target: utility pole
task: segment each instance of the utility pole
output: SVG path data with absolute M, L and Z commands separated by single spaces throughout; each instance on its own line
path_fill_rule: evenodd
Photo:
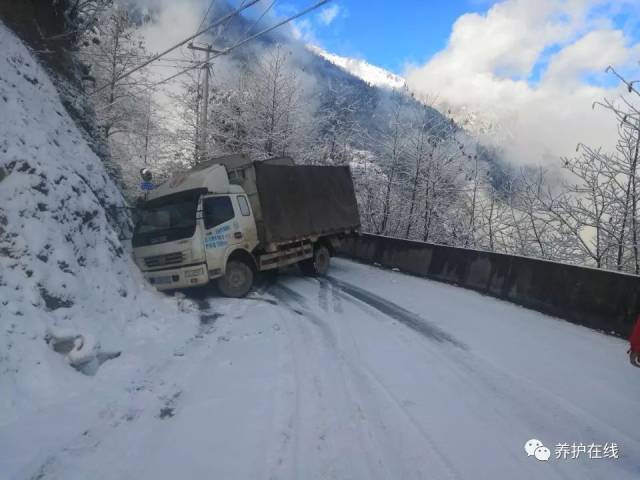
M 151 107 L 151 93 L 148 96 L 148 108 L 146 120 L 145 131 L 144 157 L 144 164 L 147 165 L 148 161 L 148 151 L 149 139 L 150 129 Z
M 201 108 L 199 113 L 198 122 L 199 126 L 198 130 L 197 149 L 198 161 L 203 161 L 207 159 L 207 132 L 208 110 L 209 80 L 209 64 L 212 53 L 216 54 L 221 52 L 219 50 L 213 49 L 211 45 L 206 44 L 202 47 L 189 43 L 188 48 L 193 50 L 204 51 L 206 54 L 206 59 L 202 67 L 204 71 L 202 86 L 202 97 Z

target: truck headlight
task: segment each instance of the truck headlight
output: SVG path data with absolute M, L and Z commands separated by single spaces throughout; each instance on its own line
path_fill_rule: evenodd
M 190 278 L 199 276 L 203 274 L 203 268 L 201 267 L 197 269 L 187 270 L 185 272 L 185 276 L 186 278 Z

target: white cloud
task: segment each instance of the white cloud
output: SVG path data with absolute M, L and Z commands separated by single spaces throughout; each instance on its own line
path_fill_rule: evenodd
M 340 13 L 340 6 L 337 4 L 332 4 L 332 5 L 323 9 L 319 14 L 319 18 L 321 22 L 325 25 L 330 25 Z
M 306 44 L 314 44 L 318 43 L 313 26 L 310 19 L 303 19 L 295 21 L 290 23 L 291 27 L 291 31 L 294 39 L 299 40 Z
M 435 95 L 444 102 L 454 107 L 464 107 L 480 114 L 501 128 L 507 154 L 512 161 L 523 163 L 554 162 L 561 156 L 572 154 L 579 141 L 612 149 L 616 134 L 616 123 L 606 112 L 591 108 L 593 102 L 605 97 L 614 98 L 620 89 L 598 86 L 585 78 L 601 73 L 610 64 L 629 68 L 640 56 L 640 50 L 609 20 L 611 8 L 621 9 L 624 0 L 506 0 L 491 7 L 486 14 L 465 14 L 455 22 L 447 47 L 435 55 L 425 65 L 409 67 L 406 73 L 408 85 L 412 90 L 425 95 Z M 546 68 L 532 76 L 543 62 Z
M 158 9 L 157 13 L 154 17 L 154 21 L 144 25 L 141 32 L 145 39 L 150 50 L 158 51 L 169 47 L 182 40 L 189 35 L 194 33 L 200 24 L 204 12 L 202 0 L 184 0 L 180 2 L 173 2 L 165 0 L 143 0 Z
M 597 30 L 588 33 L 564 49 L 554 56 L 544 75 L 544 82 L 563 83 L 568 86 L 571 82 L 580 83 L 578 75 L 592 71 L 599 71 L 605 66 L 611 64 L 617 65 L 626 63 L 629 59 L 630 53 L 626 45 L 623 33 L 618 30 Z
M 294 39 L 299 40 L 306 44 L 311 44 L 318 45 L 321 43 L 316 34 L 316 28 L 324 26 L 328 26 L 340 15 L 346 14 L 338 4 L 332 4 L 331 6 L 323 9 L 314 17 L 307 17 L 294 21 L 289 24 L 291 33 Z M 281 12 L 286 11 L 281 8 Z M 291 15 L 291 12 L 286 13 Z

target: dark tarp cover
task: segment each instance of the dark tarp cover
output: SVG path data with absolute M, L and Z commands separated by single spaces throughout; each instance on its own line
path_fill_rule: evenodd
M 359 215 L 350 171 L 349 167 L 294 165 L 296 166 L 274 165 L 255 162 L 257 190 L 262 211 L 262 241 L 267 243 L 294 240 L 311 235 L 325 235 L 360 228 Z

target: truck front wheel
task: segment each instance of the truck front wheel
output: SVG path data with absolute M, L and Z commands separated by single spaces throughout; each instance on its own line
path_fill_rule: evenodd
M 314 253 L 312 258 L 303 261 L 299 263 L 302 272 L 309 275 L 322 276 L 326 275 L 329 268 L 330 260 L 330 253 L 327 247 L 320 245 L 314 249 Z
M 244 297 L 250 290 L 253 284 L 254 278 L 253 270 L 245 263 L 237 260 L 230 260 L 227 264 L 225 274 L 217 280 L 217 287 L 224 296 L 236 298 Z

